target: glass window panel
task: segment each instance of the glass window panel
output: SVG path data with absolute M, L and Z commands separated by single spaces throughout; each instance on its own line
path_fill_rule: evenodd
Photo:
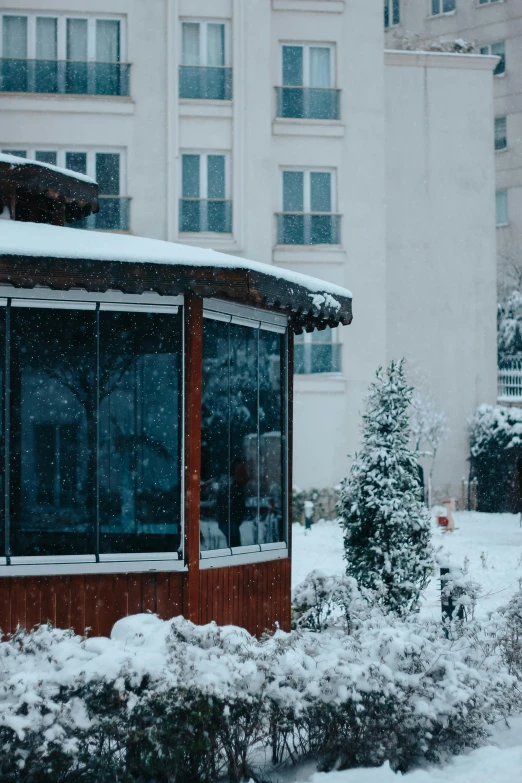
M 27 158 L 27 151 L 21 150 L 15 150 L 3 149 L 2 152 L 3 154 L 7 154 L 23 158 Z
M 3 58 L 27 58 L 27 17 L 23 16 L 3 16 Z
M 180 547 L 181 525 L 180 460 L 181 316 L 146 313 L 108 312 L 101 311 L 100 316 L 100 371 L 99 390 L 100 446 L 99 466 L 100 500 L 100 552 L 105 553 L 174 552 Z
M 282 51 L 282 66 L 283 86 L 303 86 L 303 47 L 299 46 L 283 46 Z
M 397 26 L 400 22 L 400 0 L 392 0 L 393 16 L 393 24 Z
M 120 195 L 120 157 L 119 153 L 96 153 L 96 180 L 99 186 L 99 191 L 100 195 Z
M 505 149 L 507 146 L 507 117 L 496 117 L 495 120 L 495 149 L 498 150 Z
M 197 23 L 183 23 L 182 28 L 182 64 L 188 66 L 200 66 L 200 25 Z
M 311 172 L 310 176 L 311 198 L 311 212 L 323 212 L 332 213 L 331 192 L 331 174 L 328 172 Z
M 96 439 L 95 401 L 96 379 L 95 316 L 93 311 L 58 310 L 34 308 L 11 308 L 11 445 L 11 550 L 14 555 L 57 555 L 95 553 L 95 495 Z
M 443 0 L 443 11 L 444 13 L 448 13 L 454 11 L 456 7 L 456 0 Z
M 499 226 L 508 225 L 508 194 L 506 190 L 496 191 L 496 225 Z
M 184 154 L 182 157 L 182 196 L 185 198 L 200 198 L 200 155 Z
M 225 28 L 224 24 L 209 23 L 207 26 L 207 66 L 223 66 L 225 63 Z
M 225 155 L 208 155 L 207 162 L 207 184 L 208 192 L 207 197 L 225 199 Z
M 494 71 L 494 75 L 498 75 L 504 73 L 506 69 L 505 46 L 505 42 L 499 42 L 491 45 L 491 54 L 495 55 L 500 57 L 500 61 L 496 67 Z
M 202 550 L 214 550 L 229 547 L 229 421 L 230 417 L 229 348 L 229 324 L 205 318 L 203 326 L 203 359 L 201 445 L 201 515 L 200 545 Z
M 66 59 L 72 61 L 87 61 L 87 19 L 67 18 L 66 31 Z
M 85 174 L 87 173 L 87 153 L 83 152 L 66 152 L 65 158 L 65 162 L 66 168 L 70 169 L 78 173 Z
M 304 172 L 294 171 L 283 171 L 283 212 L 304 212 Z
M 269 331 L 260 330 L 259 335 L 259 468 L 260 475 L 259 484 L 259 520 L 258 543 L 270 543 L 284 540 L 283 486 L 283 411 L 282 374 L 283 336 Z
M 35 151 L 35 159 L 39 162 L 45 163 L 53 165 L 57 165 L 57 153 L 54 151 Z
M 57 58 L 57 19 L 52 17 L 37 17 L 36 22 L 36 58 L 43 60 L 53 60 Z
M 99 62 L 120 62 L 120 22 L 116 20 L 98 20 L 96 22 L 96 60 Z
M 389 3 L 389 0 L 384 0 L 384 27 L 387 28 L 390 26 Z
M 310 87 L 330 88 L 330 83 L 331 66 L 330 62 L 331 52 L 330 48 L 324 47 L 310 47 L 309 53 L 310 61 Z

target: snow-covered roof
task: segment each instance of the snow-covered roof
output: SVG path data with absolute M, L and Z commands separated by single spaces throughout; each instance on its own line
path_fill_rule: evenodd
M 91 184 L 96 184 L 95 180 L 87 176 L 68 169 L 30 159 L 8 154 L 0 153 L 0 163 L 6 163 L 12 166 L 21 166 L 28 165 L 37 166 L 57 173 L 66 176 Z
M 270 304 L 278 303 L 282 309 L 300 312 L 303 316 L 295 326 L 308 328 L 304 316 L 307 312 L 316 324 L 310 322 L 311 329 L 320 321 L 332 324 L 351 322 L 351 291 L 334 284 L 289 270 L 206 249 L 165 241 L 126 235 L 95 232 L 34 223 L 0 220 L 0 257 L 3 263 L 11 257 L 23 257 L 22 265 L 18 264 L 19 274 L 28 268 L 28 259 L 64 259 L 81 262 L 110 262 L 129 265 L 144 264 L 150 272 L 151 264 L 164 279 L 168 274 L 166 266 L 176 267 L 176 275 L 182 278 L 192 270 L 198 279 L 207 269 L 215 279 L 219 277 L 219 272 L 243 272 L 246 283 L 240 290 L 234 282 L 238 296 L 257 296 Z M 0 270 L 0 280 L 5 283 L 9 277 L 9 263 Z M 37 276 L 34 271 L 36 264 L 30 275 L 33 285 L 37 283 L 44 271 L 39 269 Z M 141 277 L 148 280 L 147 274 L 133 271 L 134 280 Z M 45 271 L 45 279 L 49 279 L 50 271 Z M 208 280 L 200 285 L 209 286 Z

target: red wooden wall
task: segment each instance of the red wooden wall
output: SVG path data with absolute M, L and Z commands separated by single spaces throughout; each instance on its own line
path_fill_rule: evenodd
M 72 628 L 81 635 L 90 627 L 89 635 L 109 636 L 114 623 L 126 615 L 150 611 L 167 620 L 183 613 L 184 594 L 188 585 L 188 573 L 147 573 L 34 577 L 0 577 L 0 628 L 4 634 L 13 633 L 18 625 L 29 629 L 38 624 L 50 621 L 54 626 L 65 629 Z M 221 625 L 232 624 L 244 627 L 252 634 L 260 635 L 264 630 L 273 631 L 277 621 L 283 630 L 290 630 L 290 559 L 199 571 L 199 615 L 196 621 L 202 625 L 213 620 Z

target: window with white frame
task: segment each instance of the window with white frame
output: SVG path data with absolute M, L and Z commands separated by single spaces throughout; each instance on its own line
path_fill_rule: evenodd
M 497 76 L 504 74 L 506 69 L 505 41 L 501 41 L 493 44 L 485 45 L 480 47 L 480 54 L 485 55 L 490 55 L 499 56 L 500 60 L 494 71 L 494 75 Z
M 400 24 L 400 0 L 384 0 L 384 27 L 387 28 Z
M 336 193 L 335 172 L 326 170 L 309 170 L 288 169 L 282 171 L 282 210 L 278 216 L 278 243 L 285 245 L 311 245 L 322 244 L 331 245 L 340 243 L 340 216 L 336 214 Z
M 495 136 L 495 150 L 503 150 L 507 148 L 507 119 L 506 115 L 501 117 L 496 117 L 494 126 Z
M 504 2 L 504 0 L 478 0 L 478 3 L 481 4 L 487 4 L 499 2 Z
M 229 24 L 224 22 L 187 20 L 181 23 L 181 59 L 179 85 L 179 97 L 187 99 L 220 100 L 232 100 L 232 81 L 230 33 Z
M 316 331 L 295 336 L 294 353 L 294 374 L 313 374 L 336 373 L 341 372 L 341 344 L 339 340 L 338 329 L 327 328 L 322 331 Z
M 102 230 L 129 230 L 129 199 L 122 195 L 125 191 L 125 178 L 124 153 L 111 151 L 51 149 L 42 145 L 41 147 L 20 149 L 2 149 L 3 153 L 36 160 L 42 163 L 54 165 L 87 175 L 96 180 L 99 186 L 99 212 L 73 224 L 77 228 L 90 228 Z
M 432 16 L 435 16 L 454 12 L 456 9 L 456 0 L 431 0 L 431 12 Z
M 180 233 L 232 233 L 232 213 L 230 165 L 230 155 L 223 153 L 200 153 L 186 152 L 182 154 L 181 179 L 180 220 Z
M 278 105 L 277 116 L 310 119 L 339 119 L 340 106 L 339 101 L 339 91 L 335 89 L 335 67 L 334 46 L 327 44 L 308 44 L 286 43 L 281 46 L 281 87 L 277 88 Z
M 508 190 L 498 190 L 496 193 L 496 223 L 497 227 L 507 226 L 509 222 L 508 201 Z
M 1 18 L 2 32 L 0 44 L 0 92 L 33 92 L 108 95 L 129 95 L 129 66 L 123 62 L 124 42 L 124 18 L 43 14 L 22 14 L 4 13 Z

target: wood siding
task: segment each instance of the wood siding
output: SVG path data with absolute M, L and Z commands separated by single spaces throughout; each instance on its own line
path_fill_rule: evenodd
M 84 634 L 87 628 L 91 636 L 108 636 L 115 622 L 125 616 L 143 612 L 157 613 L 164 620 L 182 614 L 184 593 L 188 586 L 188 573 L 154 573 L 33 577 L 0 577 L 0 628 L 4 634 L 13 633 L 18 626 L 29 629 L 38 624 L 50 621 L 54 626 L 65 629 L 72 628 L 76 633 Z M 264 630 L 273 631 L 277 621 L 283 630 L 290 630 L 290 559 L 262 563 L 199 571 L 199 625 L 213 620 L 222 625 L 235 624 L 246 628 L 250 633 L 260 635 Z

